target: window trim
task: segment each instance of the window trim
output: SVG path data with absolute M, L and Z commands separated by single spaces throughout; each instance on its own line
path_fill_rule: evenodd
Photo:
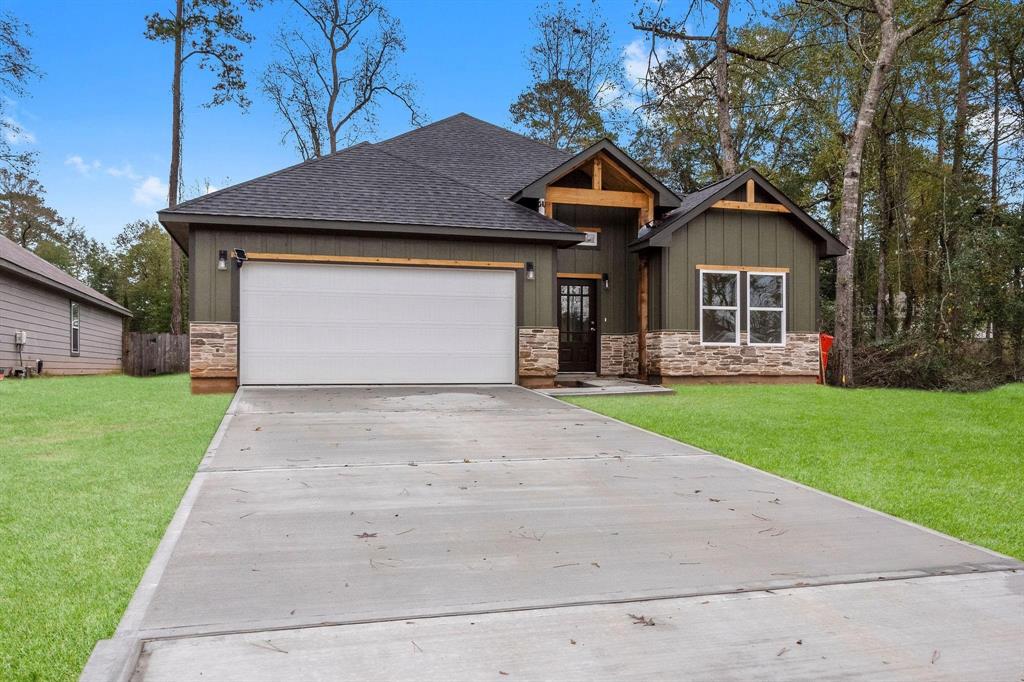
M 733 269 L 724 269 L 702 268 L 698 270 L 699 276 L 698 311 L 698 325 L 700 345 L 705 346 L 740 346 L 741 296 L 742 277 L 739 270 Z M 703 301 L 704 283 L 704 276 L 706 274 L 724 274 L 733 275 L 736 280 L 736 306 L 706 306 Z M 703 314 L 704 310 L 720 310 L 735 311 L 735 342 L 705 342 L 703 335 Z
M 787 305 L 788 301 L 787 292 L 787 272 L 749 270 L 747 274 L 746 299 L 747 303 L 746 317 L 747 345 L 758 347 L 786 347 L 787 331 Z M 782 307 L 755 307 L 750 304 L 751 299 L 750 292 L 750 282 L 752 276 L 770 276 L 782 278 Z M 781 343 L 774 343 L 752 342 L 751 337 L 750 319 L 752 311 L 759 312 L 781 312 Z
M 81 336 L 81 325 L 80 304 L 74 301 L 70 301 L 69 316 L 69 338 L 70 356 L 75 357 L 80 356 Z M 76 346 L 76 331 L 78 332 L 77 347 Z

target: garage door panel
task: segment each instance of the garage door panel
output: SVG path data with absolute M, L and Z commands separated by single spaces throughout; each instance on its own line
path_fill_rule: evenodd
M 241 300 L 240 371 L 242 383 L 506 383 L 515 380 L 515 275 L 507 271 L 280 263 L 249 263 L 242 269 Z

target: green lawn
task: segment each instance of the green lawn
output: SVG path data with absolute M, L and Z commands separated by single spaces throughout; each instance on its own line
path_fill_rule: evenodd
M 570 402 L 622 420 L 1006 554 L 1024 559 L 1024 384 L 1014 384 L 984 393 L 964 394 L 881 389 L 846 390 L 816 386 L 689 386 L 677 388 L 674 396 L 571 397 Z
M 0 663 L 0 680 L 76 680 L 96 641 L 111 636 L 229 402 L 229 395 L 191 396 L 187 375 L 146 378 L 112 376 L 0 381 Z

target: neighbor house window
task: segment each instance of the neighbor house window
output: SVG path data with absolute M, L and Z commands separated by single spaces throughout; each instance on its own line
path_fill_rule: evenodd
M 74 356 L 79 355 L 80 349 L 80 311 L 78 303 L 72 302 L 70 304 L 70 354 Z
M 700 275 L 700 325 L 701 343 L 707 345 L 737 345 L 739 341 L 739 271 L 701 270 Z
M 761 273 L 752 271 L 748 273 L 747 296 L 748 305 L 747 314 L 748 341 L 749 345 L 785 345 L 785 273 Z

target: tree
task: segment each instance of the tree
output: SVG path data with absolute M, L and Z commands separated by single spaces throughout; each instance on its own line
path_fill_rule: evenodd
M 624 88 L 622 58 L 612 44 L 608 25 L 601 17 L 598 5 L 593 1 L 585 12 L 578 4 L 568 7 L 560 0 L 554 5 L 541 7 L 533 19 L 538 41 L 529 49 L 526 60 L 534 83 L 509 107 L 512 121 L 530 136 L 554 147 L 576 151 L 606 136 L 616 123 L 613 119 L 620 111 Z
M 263 89 L 286 124 L 283 140 L 292 138 L 303 160 L 337 151 L 341 142 L 351 142 L 358 136 L 372 133 L 376 127 L 376 111 L 386 97 L 395 100 L 409 112 L 411 125 L 419 125 L 420 114 L 414 100 L 415 88 L 411 81 L 403 79 L 398 70 L 398 59 L 406 48 L 400 23 L 378 0 L 292 0 L 293 4 L 311 25 L 304 30 L 292 29 L 282 31 L 276 41 L 277 57 L 263 75 Z
M 33 157 L 31 153 L 14 151 L 11 140 L 18 138 L 22 132 L 18 124 L 3 110 L 8 106 L 8 98 L 26 96 L 28 81 L 39 76 L 39 72 L 33 63 L 31 51 L 24 40 L 32 35 L 29 27 L 7 12 L 0 12 L 0 163 L 12 172 L 28 171 Z
M 45 188 L 30 174 L 30 170 L 12 170 L 0 167 L 0 229 L 3 235 L 27 249 L 34 250 L 45 242 L 59 242 L 64 221 L 54 209 L 45 204 Z
M 974 0 L 964 0 L 958 4 L 950 0 L 938 0 L 909 20 L 896 14 L 895 0 L 872 0 L 871 4 L 848 3 L 844 0 L 818 0 L 818 5 L 833 5 L 833 16 L 850 30 L 857 47 L 867 49 L 869 41 L 874 43 L 874 54 L 865 66 L 869 76 L 862 85 L 856 120 L 847 141 L 839 220 L 839 238 L 847 246 L 848 252 L 838 258 L 836 284 L 836 339 L 834 348 L 837 375 L 842 386 L 854 385 L 853 356 L 854 334 L 854 267 L 859 227 L 861 193 L 860 189 L 864 147 L 873 123 L 879 99 L 899 50 L 907 41 L 930 28 L 960 16 Z
M 171 43 L 173 47 L 171 147 L 168 189 L 168 206 L 174 208 L 180 199 L 183 105 L 182 96 L 182 69 L 191 58 L 197 60 L 200 69 L 215 71 L 215 82 L 212 88 L 213 94 L 206 106 L 217 106 L 234 101 L 244 110 L 250 104 L 245 95 L 245 84 L 240 45 L 250 44 L 254 37 L 244 30 L 242 15 L 234 0 L 176 0 L 174 16 L 155 13 L 147 16 L 145 36 L 151 40 Z M 180 333 L 182 322 L 182 290 L 183 286 L 182 251 L 173 243 L 170 252 L 172 278 L 170 282 L 171 306 L 169 325 L 171 333 Z M 242 4 L 253 11 L 262 5 L 262 0 L 242 0 Z
M 171 307 L 169 297 L 171 273 L 169 266 L 169 257 L 172 240 L 156 221 L 138 220 L 125 226 L 115 238 L 113 261 L 117 266 L 113 279 L 115 283 L 113 298 L 133 312 L 133 317 L 129 324 L 132 331 L 156 332 L 169 328 Z

